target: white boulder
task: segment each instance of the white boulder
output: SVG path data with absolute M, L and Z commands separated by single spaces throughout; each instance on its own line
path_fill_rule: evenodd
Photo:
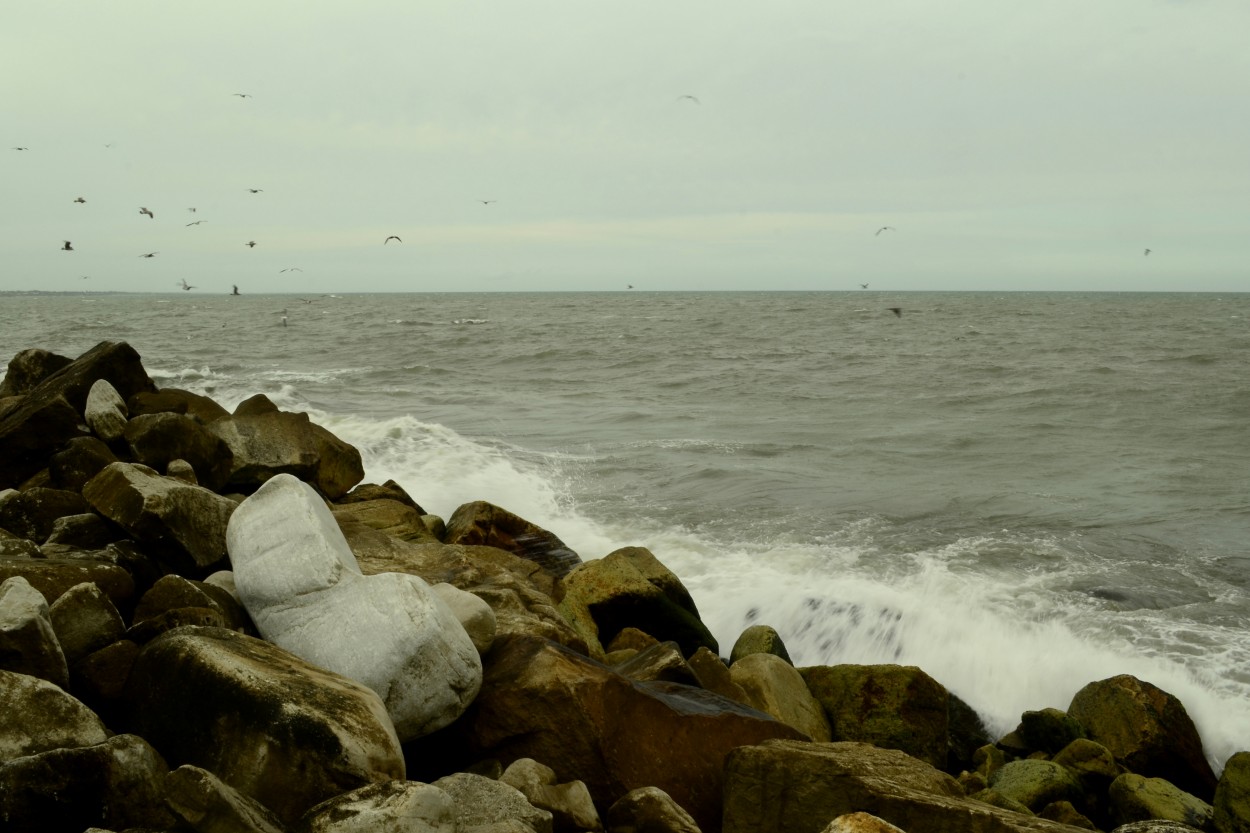
M 88 393 L 84 410 L 84 419 L 96 436 L 107 442 L 111 442 L 121 437 L 128 421 L 128 412 L 125 401 L 115 388 L 107 380 L 100 378 L 93 383 Z
M 395 572 L 364 576 L 331 513 L 315 490 L 288 473 L 271 477 L 233 512 L 227 529 L 226 541 L 239 597 L 264 638 L 311 663 L 360 682 L 374 690 L 384 702 L 401 742 L 414 739 L 451 723 L 469 706 L 481 686 L 482 666 L 475 645 L 448 605 L 419 577 Z

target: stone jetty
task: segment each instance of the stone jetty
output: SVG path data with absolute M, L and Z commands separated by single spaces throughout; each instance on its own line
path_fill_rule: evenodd
M 778 633 L 762 624 L 722 647 L 704 625 L 690 594 L 657 554 L 630 544 L 608 553 L 575 553 L 552 532 L 487 502 L 468 503 L 443 520 L 420 507 L 420 483 L 366 484 L 359 452 L 301 413 L 284 412 L 260 395 L 229 411 L 202 395 L 154 385 L 130 345 L 105 341 L 75 359 L 32 348 L 11 358 L 0 394 L 0 831 L 382 833 L 765 833 L 1019 831 L 1250 831 L 1250 751 L 1231 756 L 1217 778 L 1182 702 L 1147 681 L 1124 675 L 1088 683 L 1066 708 L 1025 712 L 1014 732 L 991 738 L 972 709 L 920 668 L 889 665 L 794 666 Z

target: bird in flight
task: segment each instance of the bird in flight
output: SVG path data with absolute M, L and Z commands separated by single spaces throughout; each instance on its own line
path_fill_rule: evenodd
M 897 230 L 891 226 L 882 226 L 875 232 L 874 236 L 877 236 L 884 231 L 891 230 Z
M 259 189 L 249 188 L 248 191 L 253 194 L 260 193 L 264 190 L 263 189 Z
M 232 285 L 233 289 L 231 295 L 237 296 L 241 294 L 240 293 L 237 285 Z
M 139 212 L 142 215 L 146 215 L 150 218 L 154 219 L 154 213 L 145 207 L 140 207 Z
M 477 200 L 480 202 L 484 205 L 488 205 L 497 202 L 497 200 Z
M 199 220 L 186 224 L 186 227 L 196 226 L 207 221 L 203 220 Z
M 253 240 L 243 244 L 250 248 L 254 248 L 256 244 L 257 243 Z
M 84 198 L 80 196 L 73 200 L 73 202 L 78 203 L 84 203 L 86 202 L 85 198 Z
M 72 246 L 71 241 L 65 240 L 61 249 L 63 251 L 74 251 Z
M 630 285 L 627 285 L 627 288 L 631 290 L 634 288 L 632 284 L 628 284 Z
M 860 285 L 862 289 L 866 289 L 870 286 L 869 285 L 868 283 L 862 283 Z
M 290 271 L 297 271 L 302 272 L 303 270 L 298 267 L 289 267 L 284 269 L 280 270 L 280 273 L 284 273 Z
M 245 98 L 249 98 L 254 97 L 249 94 L 239 93 L 235 93 L 231 95 L 235 97 Z
M 187 211 L 191 213 L 195 213 L 197 211 L 196 207 L 189 207 L 188 206 Z
M 1148 248 L 1147 247 L 1144 251 L 1144 256 L 1148 256 L 1150 255 L 1152 250 Z
M 140 257 L 143 258 L 152 258 L 156 256 L 160 252 L 151 252 L 149 253 L 141 254 Z
M 188 291 L 195 288 L 193 285 L 189 285 L 183 278 L 180 283 L 182 290 Z
M 679 95 L 676 99 L 677 101 L 688 100 L 692 101 L 695 104 L 701 104 L 701 102 L 696 96 L 687 94 L 685 95 Z
M 392 239 L 402 243 L 403 242 L 401 238 L 394 235 L 392 235 L 387 237 L 384 241 L 384 245 Z
M 84 280 L 89 279 L 90 279 L 90 276 L 80 276 L 80 279 Z
M 28 150 L 28 147 L 13 147 L 12 149 L 19 151 L 24 151 Z
M 901 318 L 902 312 L 902 308 L 898 307 L 891 307 L 886 309 L 890 310 L 889 311 L 893 312 L 896 316 Z

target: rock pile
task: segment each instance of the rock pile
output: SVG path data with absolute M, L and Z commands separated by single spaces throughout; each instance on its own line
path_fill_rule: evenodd
M 917 667 L 845 665 L 794 668 L 778 634 L 764 625 L 747 629 L 726 662 L 682 582 L 645 548 L 627 547 L 586 562 L 548 531 L 487 502 L 462 505 L 447 523 L 426 513 L 398 483 L 364 484 L 359 453 L 322 428 L 257 396 L 230 413 L 204 396 L 155 386 L 128 344 L 105 342 L 74 360 L 37 349 L 17 354 L 0 390 L 0 831 L 175 831 L 533 833 L 736 833 L 1141 830 L 1250 831 L 1250 751 L 1232 756 L 1217 780 L 1181 702 L 1148 683 L 1125 675 L 1089 684 L 1065 710 L 1026 711 L 1017 730 L 992 740 L 969 706 Z

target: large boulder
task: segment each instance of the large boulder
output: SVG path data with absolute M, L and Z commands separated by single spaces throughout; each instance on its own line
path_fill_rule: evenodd
M 910 833 L 1008 833 L 1029 831 L 1059 833 L 1074 833 L 1079 829 L 998 808 L 966 797 L 955 779 L 904 753 L 860 743 L 840 742 L 821 744 L 778 740 L 732 750 L 725 763 L 725 801 L 723 833 L 818 833 L 837 817 L 854 812 L 867 812 Z
M 217 419 L 207 425 L 208 430 L 225 442 L 234 456 L 227 487 L 245 493 L 251 493 L 273 476 L 284 473 L 292 475 L 315 486 L 319 492 L 331 499 L 343 495 L 364 478 L 363 466 L 359 452 L 324 428 L 311 422 L 306 413 L 274 411 L 235 415 Z
M 631 791 L 611 805 L 606 814 L 607 829 L 613 833 L 701 833 L 696 821 L 665 792 L 655 787 L 641 787 Z
M 204 488 L 161 475 L 146 466 L 128 463 L 115 463 L 108 466 L 84 486 L 83 495 L 97 512 L 126 530 L 136 541 L 156 546 L 175 572 L 193 575 L 204 575 L 223 563 L 226 556 L 226 526 L 237 505 L 232 501 Z
M 377 784 L 372 784 L 327 800 L 308 811 L 296 827 L 297 833 L 457 833 L 457 807 L 451 796 L 438 787 L 417 782 L 396 780 Z
M 68 590 L 53 602 L 50 608 L 50 619 L 67 662 L 71 668 L 80 660 L 124 636 L 125 625 L 116 607 L 106 593 L 93 583 L 85 582 Z
M 80 492 L 86 483 L 108 465 L 119 461 L 117 455 L 99 437 L 89 436 L 79 436 L 71 439 L 57 451 L 51 455 L 48 461 L 50 480 L 56 488 Z
M 36 542 L 43 542 L 48 538 L 57 519 L 63 516 L 78 514 L 89 511 L 89 506 L 77 492 L 41 487 L 34 487 L 20 491 L 12 491 L 0 496 L 0 527 L 12 533 Z
M 16 576 L 0 583 L 0 669 L 41 678 L 62 688 L 68 688 L 68 665 L 53 628 L 46 599 L 22 577 Z
M 102 342 L 73 361 L 42 379 L 15 405 L 0 415 L 0 489 L 17 485 L 46 466 L 48 456 L 73 437 L 87 434 L 82 415 L 90 388 L 98 379 L 105 379 L 125 398 L 143 390 L 155 390 L 155 386 L 142 367 L 139 355 L 127 344 L 119 342 Z
M 799 669 L 812 693 L 824 708 L 835 740 L 867 742 L 888 749 L 897 749 L 940 769 L 946 769 L 949 743 L 949 698 L 947 690 L 921 669 L 912 666 L 847 664 L 834 666 L 816 666 Z
M 553 833 L 551 813 L 533 806 L 516 788 L 494 779 L 467 772 L 457 772 L 434 781 L 432 785 L 449 795 L 456 807 L 456 830 L 461 831 L 472 831 L 479 828 L 519 822 L 537 833 Z
M 21 576 L 43 595 L 49 603 L 55 602 L 60 596 L 71 588 L 85 582 L 93 583 L 106 593 L 119 610 L 128 608 L 133 602 L 135 591 L 135 580 L 127 569 L 106 561 L 78 558 L 56 558 L 0 557 L 0 582 L 16 576 Z
M 666 568 L 649 550 L 639 547 L 628 547 L 617 550 L 602 558 L 583 563 L 569 572 L 559 583 L 563 596 L 557 608 L 590 645 L 593 656 L 602 657 L 602 646 L 608 644 L 625 627 L 635 627 L 660 641 L 677 641 L 686 657 L 705 646 L 714 653 L 718 652 L 718 642 L 700 619 L 695 603 L 678 577 Z
M 1235 754 L 1227 760 L 1215 793 L 1213 805 L 1213 822 L 1218 833 L 1250 833 L 1250 752 L 1243 751 Z
M 333 507 L 334 516 L 341 527 L 354 521 L 403 541 L 422 543 L 440 543 L 438 538 L 430 531 L 423 520 L 423 513 L 418 509 L 399 500 L 387 498 L 368 500 L 357 499 Z
M 365 576 L 321 497 L 312 488 L 288 474 L 273 476 L 240 506 L 230 521 L 227 537 L 237 591 L 262 636 L 308 661 L 368 685 L 383 698 L 400 738 L 407 741 L 447 725 L 460 715 L 476 695 L 481 681 L 481 661 L 472 641 L 446 603 L 419 577 L 394 572 Z
M 84 408 L 84 417 L 87 424 L 97 437 L 106 442 L 113 442 L 121 437 L 127 425 L 128 415 L 124 399 L 106 379 L 99 379 L 90 387 Z
M 512 762 L 497 780 L 518 790 L 532 806 L 551 813 L 553 833 L 584 833 L 603 829 L 601 819 L 585 784 L 580 781 L 558 783 L 553 769 L 532 759 L 525 758 Z
M 135 416 L 124 426 L 124 437 L 135 461 L 164 472 L 173 461 L 183 460 L 190 464 L 200 485 L 214 491 L 222 490 L 232 470 L 232 452 L 227 444 L 192 417 L 178 414 L 163 413 Z
M 10 360 L 5 377 L 0 383 L 0 398 L 22 395 L 33 389 L 39 382 L 72 362 L 71 358 L 52 353 L 42 348 L 31 348 L 19 352 Z
M 187 627 L 168 632 L 147 644 L 136 659 L 126 687 L 130 724 L 156 747 L 172 765 L 190 764 L 209 770 L 233 788 L 263 804 L 288 825 L 320 801 L 364 785 L 405 777 L 406 771 L 397 736 L 378 695 L 361 684 L 308 663 L 272 644 L 225 629 Z
M 605 808 L 638 787 L 655 786 L 667 792 L 707 830 L 719 827 L 723 760 L 732 748 L 770 738 L 799 738 L 803 735 L 769 716 L 702 689 L 666 682 L 638 683 L 558 644 L 530 637 L 499 637 L 490 653 L 481 692 L 466 714 L 444 733 L 442 755 L 459 755 L 468 761 L 492 757 L 506 764 L 527 757 L 551 766 L 559 782 L 584 781 L 597 805 Z
M 184 765 L 167 774 L 165 781 L 165 802 L 187 829 L 201 833 L 286 833 L 286 828 L 277 817 L 260 803 L 237 791 L 207 770 L 189 765 Z
M 4 703 L 4 718 L 0 723 L 0 764 L 23 757 L 56 749 L 89 746 L 104 742 L 111 734 L 97 716 L 83 704 L 56 685 L 45 680 L 16 672 L 0 670 L 0 703 Z
M 1128 675 L 1121 675 L 1089 684 L 1076 693 L 1067 711 L 1068 715 L 1084 727 L 1088 737 L 1106 747 L 1130 771 L 1146 776 L 1162 778 L 1205 801 L 1212 800 L 1217 780 L 1203 750 L 1201 738 L 1180 700 L 1152 684 Z
M 811 693 L 801 674 L 788 661 L 772 653 L 757 652 L 748 654 L 732 664 L 730 668 L 731 679 L 745 691 L 748 705 L 767 713 L 805 734 L 813 741 L 826 742 L 831 740 L 831 730 L 822 705 Z
M 137 393 L 129 399 L 127 405 L 131 417 L 150 414 L 163 413 L 187 414 L 202 424 L 207 424 L 219 418 L 230 415 L 228 411 L 209 397 L 176 388 L 163 388 L 158 391 L 145 391 Z
M 552 533 L 504 509 L 484 501 L 477 501 L 459 506 L 447 522 L 443 539 L 445 543 L 454 544 L 494 546 L 535 562 L 557 578 L 562 577 L 581 562 L 580 557 Z
M 1086 796 L 1076 775 L 1060 765 L 1046 760 L 1025 759 L 1006 763 L 989 778 L 989 786 L 998 794 L 1021 804 L 1032 812 L 1037 813 L 1050 803 L 1058 801 L 1069 801 L 1075 806 L 1085 806 Z
M 1121 775 L 1112 783 L 1108 791 L 1111 818 L 1118 825 L 1155 819 L 1168 820 L 1187 824 L 1198 829 L 1209 829 L 1212 825 L 1213 807 L 1161 778 L 1149 778 L 1130 772 Z
M 766 653 L 775 655 L 791 664 L 791 659 L 780 636 L 773 627 L 765 625 L 752 625 L 744 630 L 735 642 L 730 655 L 730 665 L 734 664 L 740 659 L 755 653 Z

